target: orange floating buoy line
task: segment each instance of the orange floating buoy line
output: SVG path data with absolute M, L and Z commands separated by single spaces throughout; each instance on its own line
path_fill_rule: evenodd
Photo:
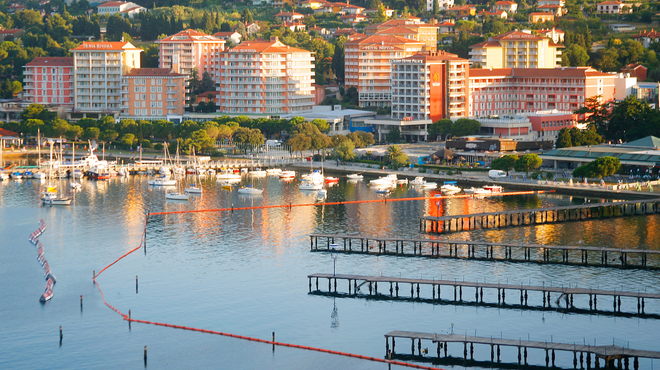
M 37 259 L 41 264 L 44 271 L 44 276 L 46 280 L 46 285 L 44 293 L 40 297 L 40 302 L 44 303 L 49 300 L 53 297 L 53 287 L 56 281 L 56 280 L 50 269 L 49 265 L 44 255 L 43 245 L 38 239 L 40 235 L 42 235 L 46 228 L 45 223 L 41 218 L 39 228 L 30 235 L 28 239 L 31 243 L 37 247 Z
M 192 213 L 221 212 L 229 211 L 266 209 L 285 208 L 317 206 L 343 205 L 348 204 L 382 203 L 408 201 L 415 201 L 433 199 L 450 199 L 471 198 L 475 195 L 467 194 L 462 195 L 455 195 L 422 197 L 404 198 L 399 198 L 363 200 L 332 202 L 328 202 L 306 203 L 293 205 L 293 204 L 272 205 L 264 206 L 237 207 L 213 209 L 190 210 L 180 211 L 156 212 L 146 214 L 150 216 Z M 554 192 L 554 190 L 549 191 L 525 191 L 498 193 L 480 195 L 479 197 L 491 197 L 500 196 L 521 195 L 540 194 L 548 192 Z
M 439 368 L 418 365 L 409 363 L 348 353 L 282 342 L 276 342 L 273 335 L 273 341 L 211 330 L 149 321 L 144 320 L 134 319 L 119 310 L 106 301 L 101 288 L 97 281 L 97 277 L 109 268 L 127 256 L 138 250 L 142 247 L 146 247 L 146 230 L 149 216 L 163 213 L 151 213 L 147 212 L 140 242 L 138 246 L 130 250 L 102 269 L 98 273 L 94 272 L 93 277 L 93 281 L 100 293 L 103 303 L 122 317 L 123 320 L 136 323 L 146 324 L 166 327 L 184 330 L 195 331 L 204 333 L 224 336 L 279 346 L 302 349 L 367 360 L 372 361 L 391 364 L 399 366 L 430 370 L 436 370 Z M 243 209 L 253 209 L 261 207 L 246 207 Z M 276 208 L 279 206 L 266 206 L 265 208 Z M 342 204 L 347 202 L 338 202 L 335 204 Z M 146 346 L 145 348 L 145 363 L 146 361 Z M 185 213 L 183 212 L 171 212 L 174 213 Z M 298 207 L 304 205 L 294 205 Z

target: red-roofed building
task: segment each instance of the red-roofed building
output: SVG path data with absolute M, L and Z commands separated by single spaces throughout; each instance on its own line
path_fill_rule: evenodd
M 239 45 L 224 52 L 221 59 L 221 70 L 219 110 L 224 113 L 237 114 L 268 114 L 277 115 L 310 112 L 315 103 L 313 82 L 314 70 L 314 58 L 309 51 L 288 46 L 279 41 L 277 37 L 272 37 L 270 41 L 259 40 L 245 41 Z
M 640 64 L 636 63 L 631 63 L 621 68 L 620 72 L 630 74 L 630 77 L 636 77 L 638 82 L 644 82 L 647 76 L 647 68 L 644 66 Z
M 118 113 L 122 110 L 121 91 L 122 77 L 135 68 L 140 68 L 140 54 L 143 50 L 136 47 L 128 42 L 84 42 L 79 46 L 70 50 L 73 54 L 74 62 L 74 105 L 76 112 L 97 114 L 98 116 L 111 113 Z
M 361 14 L 366 15 L 372 17 L 378 12 L 378 8 L 375 8 L 371 9 L 365 9 Z M 390 9 L 387 5 L 384 10 L 386 17 L 391 17 L 394 15 L 395 11 L 394 9 Z
M 466 20 L 471 16 L 475 16 L 476 14 L 476 6 L 472 5 L 466 5 L 462 6 L 455 6 L 450 8 L 446 10 L 447 14 L 455 16 L 457 18 L 461 19 Z
M 45 105 L 52 105 L 73 106 L 74 68 L 74 62 L 73 57 L 38 57 L 24 65 L 24 79 L 23 96 L 25 100 L 30 102 Z
M 441 34 L 451 34 L 455 33 L 455 23 L 452 21 L 445 21 L 445 22 L 437 24 L 435 25 L 438 26 L 438 32 Z
M 230 41 L 235 45 L 239 44 L 240 43 L 242 39 L 242 35 L 239 33 L 235 31 L 231 31 L 227 32 L 216 32 L 213 36 L 226 41 Z
M 390 87 L 391 73 L 391 61 L 405 58 L 423 51 L 425 43 L 405 38 L 388 35 L 374 35 L 345 42 L 345 87 L 355 87 L 359 94 L 359 103 L 361 107 L 374 106 L 389 106 L 391 101 L 391 91 Z
M 473 66 L 479 66 L 483 68 L 502 68 L 506 67 L 511 68 L 554 68 L 561 60 L 561 53 L 558 49 L 563 47 L 563 45 L 556 44 L 549 39 L 532 33 L 527 31 L 510 31 L 503 34 L 489 38 L 487 41 L 474 45 L 470 46 L 470 60 Z
M 15 40 L 16 39 L 20 37 L 24 34 L 24 30 L 20 29 L 7 29 L 3 30 L 0 30 L 0 41 L 4 41 L 6 38 L 11 37 Z
M 410 17 L 406 19 L 394 19 L 365 27 L 365 34 L 370 35 L 389 35 L 407 38 L 417 41 L 423 42 L 425 46 L 425 51 L 433 51 L 437 50 L 437 46 L 438 26 L 434 24 L 421 23 L 419 18 Z
M 128 16 L 132 18 L 137 14 L 142 12 L 146 12 L 147 9 L 139 5 L 132 2 L 118 1 L 108 1 L 104 3 L 97 6 L 97 10 L 98 14 L 108 17 L 117 13 Z
M 508 13 L 506 14 L 512 14 L 517 12 L 518 4 L 514 2 L 510 1 L 497 1 L 493 7 L 492 8 L 493 11 L 504 11 Z
M 631 37 L 642 44 L 645 48 L 649 48 L 652 43 L 656 43 L 660 42 L 660 32 L 651 29 L 648 33 L 646 30 L 638 32 L 640 33 Z
M 293 12 L 281 12 L 275 15 L 275 17 L 281 22 L 293 22 L 299 20 L 305 19 L 305 15 L 299 13 Z
M 546 37 L 552 40 L 555 44 L 559 44 L 564 42 L 565 33 L 559 29 L 551 28 L 553 29 L 543 29 L 536 31 L 539 35 Z
M 15 3 L 7 7 L 8 13 L 14 13 L 19 12 L 25 10 L 27 10 L 27 6 L 26 8 L 25 6 Z
M 123 76 L 122 100 L 122 116 L 140 120 L 170 119 L 173 115 L 179 118 L 183 115 L 186 100 L 186 90 L 188 75 L 173 72 L 171 69 L 151 68 L 136 68 Z
M 623 14 L 632 13 L 632 4 L 628 4 L 618 1 L 605 1 L 597 4 L 597 12 L 600 14 Z
M 560 17 L 564 15 L 567 11 L 566 9 L 558 5 L 553 5 L 550 4 L 546 5 L 538 6 L 537 9 L 542 12 L 552 13 L 555 17 Z
M 344 23 L 348 24 L 355 25 L 366 20 L 367 18 L 366 16 L 359 14 L 347 14 L 340 17 L 340 18 Z
M 493 69 L 470 69 L 470 116 L 483 117 L 495 115 L 526 114 L 546 110 L 573 111 L 583 106 L 586 99 L 594 96 L 601 95 L 604 102 L 612 101 L 614 97 L 615 75 L 597 71 L 589 67 L 573 67 L 569 68 L 515 68 Z
M 188 29 L 155 42 L 159 45 L 159 68 L 165 68 L 172 69 L 176 72 L 189 75 L 194 68 L 197 69 L 200 80 L 204 72 L 209 72 L 215 81 L 218 82 L 220 78 L 219 73 L 219 64 L 220 53 L 224 50 L 226 41 L 220 38 L 209 35 L 192 29 Z
M 533 12 L 529 13 L 528 18 L 529 23 L 543 23 L 549 21 L 554 21 L 555 17 L 556 16 L 552 13 L 546 12 Z
M 481 19 L 482 19 L 486 16 L 503 19 L 505 20 L 509 17 L 506 11 L 485 11 L 485 10 L 478 13 L 477 17 Z

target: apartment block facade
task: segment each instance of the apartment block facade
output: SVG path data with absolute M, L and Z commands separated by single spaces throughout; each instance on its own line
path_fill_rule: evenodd
M 424 43 L 410 39 L 393 36 L 385 36 L 374 35 L 345 42 L 345 84 L 346 88 L 354 87 L 358 90 L 360 107 L 375 106 L 389 106 L 392 100 L 391 85 L 392 60 L 402 59 L 422 52 L 424 48 Z
M 140 54 L 143 50 L 137 48 L 128 42 L 84 42 L 79 46 L 70 50 L 73 54 L 74 67 L 74 107 L 77 112 L 110 113 L 117 113 L 121 111 L 121 89 L 122 77 L 127 74 L 134 68 L 140 68 Z
M 550 39 L 524 31 L 510 31 L 503 34 L 489 38 L 489 40 L 470 46 L 470 61 L 473 67 L 490 68 L 553 68 L 558 66 L 561 61 L 561 51 L 559 50 L 563 45 L 556 44 Z
M 468 97 L 469 93 L 469 61 L 452 54 L 440 51 L 423 54 L 419 54 L 406 58 L 392 61 L 392 109 L 391 118 L 399 120 L 430 120 L 434 122 L 444 118 L 454 118 L 467 117 L 469 113 Z
M 603 102 L 614 100 L 616 75 L 600 72 L 588 67 L 536 69 L 522 68 L 488 69 L 471 69 L 469 77 L 470 92 L 469 97 L 469 115 L 475 117 L 482 117 L 518 114 L 526 114 L 548 110 L 573 111 L 583 106 L 587 98 L 601 95 Z
M 219 101 L 220 111 L 226 113 L 259 114 L 268 114 L 277 115 L 311 111 L 314 104 L 315 95 L 313 86 L 314 68 L 314 58 L 309 51 L 288 46 L 279 41 L 277 37 L 272 37 L 270 41 L 257 40 L 253 41 L 246 41 L 222 54 L 220 66 L 220 84 Z
M 193 30 L 188 29 L 155 42 L 159 44 L 159 68 L 171 69 L 175 67 L 178 61 L 179 68 L 178 72 L 183 74 L 190 75 L 191 71 L 196 67 L 198 73 L 198 77 L 201 79 L 204 72 L 209 72 L 217 83 L 220 79 L 220 73 L 219 69 L 220 61 L 220 56 L 225 47 L 226 40 Z
M 388 36 L 393 36 L 411 39 L 420 42 L 424 44 L 424 51 L 437 51 L 437 38 L 439 26 L 431 24 L 422 23 L 417 19 L 409 19 L 396 19 L 390 20 L 377 24 L 370 25 L 364 28 L 367 36 L 375 35 Z
M 74 62 L 73 57 L 37 57 L 24 66 L 24 81 L 23 96 L 28 102 L 46 105 L 73 106 L 74 70 Z
M 185 94 L 189 76 L 174 72 L 170 69 L 148 68 L 130 70 L 123 78 L 121 104 L 122 110 L 122 116 L 128 116 L 140 119 L 165 119 L 169 116 L 179 116 L 183 115 L 186 98 Z

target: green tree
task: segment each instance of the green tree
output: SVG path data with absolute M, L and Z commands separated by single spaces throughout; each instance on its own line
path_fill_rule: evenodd
M 373 18 L 373 22 L 376 23 L 380 23 L 385 22 L 388 18 L 385 8 L 384 4 L 380 3 L 377 8 L 377 12 L 375 14 Z
M 442 136 L 450 133 L 453 122 L 449 119 L 445 118 L 437 121 L 430 125 L 428 129 L 429 138 L 442 141 Z
M 233 143 L 239 143 L 250 144 L 254 146 L 259 145 L 263 145 L 264 141 L 265 141 L 263 135 L 259 129 L 251 129 L 243 127 L 238 127 L 240 128 L 236 129 L 233 135 Z
M 82 137 L 85 140 L 97 140 L 99 137 L 100 133 L 100 129 L 96 127 L 88 127 L 84 129 L 84 131 Z
M 159 48 L 157 44 L 152 44 L 145 47 L 143 53 L 141 53 L 141 68 L 159 68 Z
M 507 176 L 513 167 L 518 159 L 516 155 L 509 154 L 493 160 L 490 167 L 496 170 L 501 170 L 507 172 Z
M 397 143 L 402 141 L 401 133 L 398 127 L 393 127 L 395 128 L 390 129 L 388 133 L 386 135 L 386 141 L 389 143 Z
M 439 4 L 438 0 L 434 0 L 433 3 L 433 10 L 432 10 L 434 15 L 437 15 L 439 11 Z
M 586 66 L 589 60 L 589 56 L 585 48 L 577 44 L 574 44 L 567 47 L 562 53 L 562 66 L 570 66 L 574 67 L 581 66 Z
M 573 176 L 586 178 L 590 177 L 594 177 L 601 178 L 612 175 L 618 171 L 621 165 L 620 161 L 618 158 L 610 156 L 606 156 L 597 159 L 587 164 L 581 166 L 577 168 L 573 171 Z
M 330 128 L 330 126 L 327 120 L 319 119 L 314 119 L 314 120 L 310 122 L 315 125 L 319 130 L 320 132 L 325 133 L 329 132 Z
M 109 143 L 113 141 L 119 137 L 119 133 L 114 130 L 106 130 L 102 132 L 101 132 L 99 136 L 99 141 L 106 143 Z
M 294 135 L 288 139 L 286 143 L 290 148 L 290 152 L 298 152 L 302 158 L 303 151 L 311 149 L 312 142 L 311 137 L 301 133 Z
M 122 135 L 120 139 L 120 144 L 124 145 L 127 148 L 129 148 L 136 144 L 137 144 L 137 140 L 134 134 L 128 133 L 123 135 Z
M 451 133 L 456 136 L 465 136 L 474 135 L 478 134 L 481 128 L 481 125 L 479 121 L 466 118 L 460 118 L 453 123 L 451 127 Z
M 84 131 L 82 127 L 77 125 L 71 125 L 67 131 L 66 136 L 68 140 L 77 140 L 78 138 L 82 136 L 83 132 Z
M 343 162 L 349 161 L 355 158 L 355 152 L 354 154 L 355 146 L 351 140 L 346 140 L 334 147 L 333 156 L 337 158 Z
M 514 164 L 514 169 L 518 172 L 525 172 L 528 176 L 529 171 L 537 169 L 542 165 L 542 159 L 536 154 L 525 154 L 516 160 Z
M 196 93 L 199 94 L 210 91 L 215 91 L 215 83 L 213 79 L 208 71 L 205 71 L 202 76 L 202 79 L 199 85 L 199 87 Z
M 249 9 L 250 8 L 246 8 L 242 13 L 241 17 L 243 22 L 249 25 L 250 24 L 254 22 L 253 14 L 252 13 Z
M 570 130 L 567 128 L 563 128 L 559 131 L 558 136 L 555 145 L 556 148 L 563 148 L 572 147 L 573 145 L 572 143 Z
M 186 141 L 186 145 L 183 147 L 190 148 L 191 146 L 195 147 L 196 152 L 202 152 L 210 150 L 215 148 L 215 142 L 214 138 L 210 137 L 205 129 L 201 129 L 191 133 Z

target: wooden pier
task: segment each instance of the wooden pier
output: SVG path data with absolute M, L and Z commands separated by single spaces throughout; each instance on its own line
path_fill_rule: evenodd
M 545 365 L 555 367 L 555 351 L 573 352 L 573 368 L 584 368 L 586 359 L 586 369 L 592 369 L 592 355 L 594 360 L 593 365 L 596 369 L 600 368 L 600 359 L 604 360 L 603 368 L 630 369 L 629 359 L 633 359 L 633 369 L 639 369 L 639 358 L 660 359 L 660 352 L 632 349 L 614 345 L 594 346 L 583 344 L 577 344 L 546 342 L 486 337 L 482 337 L 454 334 L 443 334 L 400 331 L 393 331 L 385 334 L 387 355 L 395 354 L 396 339 L 408 339 L 412 341 L 411 350 L 413 357 L 415 353 L 415 344 L 417 344 L 417 354 L 422 357 L 422 340 L 429 341 L 436 345 L 437 359 L 441 358 L 444 351 L 444 358 L 448 357 L 448 343 L 463 343 L 463 360 L 474 360 L 474 348 L 475 344 L 490 346 L 490 363 L 500 362 L 501 352 L 499 347 L 514 347 L 518 349 L 518 364 L 528 366 L 528 349 L 536 349 L 545 351 Z
M 401 290 L 403 295 L 403 288 L 399 285 L 410 285 L 410 295 L 406 298 L 422 300 L 420 286 L 425 286 L 425 290 L 430 289 L 432 293 L 432 298 L 425 297 L 426 301 L 442 302 L 441 293 L 443 287 L 453 293 L 453 302 L 464 302 L 463 289 L 474 291 L 474 301 L 468 301 L 469 295 L 466 291 L 465 302 L 476 304 L 484 304 L 484 290 L 489 290 L 497 293 L 497 306 L 506 305 L 506 296 L 507 292 L 515 298 L 519 294 L 520 308 L 526 308 L 551 307 L 553 297 L 558 308 L 565 304 L 565 309 L 586 311 L 587 308 L 576 307 L 574 297 L 588 297 L 588 312 L 598 312 L 598 299 L 603 300 L 605 296 L 611 300 L 614 313 L 621 313 L 622 298 L 637 302 L 637 314 L 646 315 L 645 306 L 647 299 L 653 299 L 660 300 L 660 294 L 654 293 L 623 291 L 568 287 L 519 285 L 483 282 L 474 282 L 427 279 L 386 277 L 382 276 L 368 276 L 358 275 L 317 273 L 308 275 L 309 283 L 309 293 L 320 292 L 319 279 L 327 279 L 328 293 L 338 294 L 338 280 L 347 281 L 348 295 L 361 296 L 367 295 L 360 293 L 362 286 L 368 286 L 368 296 L 383 299 L 399 299 Z M 542 302 L 542 306 L 529 305 L 528 300 L 530 292 L 542 297 L 535 297 Z M 385 286 L 384 293 L 378 293 L 379 283 L 381 287 Z M 487 302 L 486 304 L 495 305 Z
M 589 266 L 605 266 L 625 268 L 645 268 L 656 269 L 660 267 L 649 263 L 649 257 L 660 257 L 660 250 L 609 248 L 582 246 L 570 246 L 500 243 L 480 241 L 443 240 L 406 238 L 393 238 L 347 235 L 310 234 L 310 250 L 330 252 L 335 244 L 336 252 L 382 255 L 390 255 L 412 257 L 443 258 L 454 258 L 522 262 L 552 263 Z
M 424 231 L 438 234 L 483 229 L 488 229 L 517 226 L 538 225 L 552 223 L 641 215 L 646 215 L 660 213 L 660 197 L 658 199 L 589 204 L 570 206 L 562 206 L 533 209 L 523 209 L 507 211 L 475 214 L 453 215 L 439 217 L 425 216 L 420 219 L 420 231 Z

